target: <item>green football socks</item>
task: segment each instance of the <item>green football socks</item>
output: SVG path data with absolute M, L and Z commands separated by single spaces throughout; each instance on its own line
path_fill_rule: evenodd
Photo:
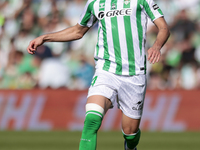
M 140 128 L 139 131 L 135 134 L 127 135 L 123 133 L 124 139 L 125 139 L 127 143 L 127 147 L 130 149 L 133 149 L 138 145 L 141 133 Z
M 97 136 L 97 132 L 101 125 L 102 119 L 103 119 L 103 115 L 99 112 L 91 110 L 87 112 L 86 111 L 86 116 L 84 124 L 84 128 L 83 129 L 80 143 L 79 148 L 79 150 L 96 150 Z

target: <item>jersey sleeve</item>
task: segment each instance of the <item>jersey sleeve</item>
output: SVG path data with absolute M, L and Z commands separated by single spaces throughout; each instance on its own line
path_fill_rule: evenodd
M 147 15 L 152 21 L 156 20 L 156 19 L 161 17 L 164 16 L 163 13 L 159 7 L 154 1 L 155 0 L 144 0 L 143 6 L 145 11 Z
M 97 19 L 93 13 L 94 12 L 93 8 L 94 0 L 88 0 L 86 4 L 83 12 L 80 18 L 78 23 L 82 26 L 92 27 L 95 23 L 97 20 Z

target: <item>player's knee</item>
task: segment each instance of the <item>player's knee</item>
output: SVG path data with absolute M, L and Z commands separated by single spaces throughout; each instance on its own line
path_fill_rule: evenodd
M 133 130 L 129 127 L 125 127 L 127 128 L 123 128 L 123 133 L 127 135 L 129 135 L 134 133 L 136 132 L 132 131 Z
M 122 131 L 123 133 L 124 138 L 127 142 L 128 147 L 132 149 L 136 147 L 138 145 L 140 138 L 141 133 L 140 128 L 136 133 L 132 134 L 125 134 L 124 131 Z
M 133 128 L 130 126 L 125 126 L 127 127 L 123 127 L 122 130 L 123 133 L 128 135 L 133 134 L 138 132 L 139 128 Z
M 132 130 L 128 129 L 130 130 L 124 131 L 122 128 L 122 132 L 124 136 L 125 137 L 132 136 L 133 138 L 136 137 L 140 137 L 141 133 L 140 129 L 137 129 L 137 131 L 133 133 Z

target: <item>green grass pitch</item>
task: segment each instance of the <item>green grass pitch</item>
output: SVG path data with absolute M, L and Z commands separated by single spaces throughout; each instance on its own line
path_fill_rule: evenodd
M 37 132 L 39 131 L 0 131 L 0 150 L 78 150 L 78 146 L 81 134 L 81 132 L 57 131 Z M 138 146 L 138 150 L 200 150 L 200 132 L 142 132 L 141 140 Z M 123 150 L 123 139 L 121 131 L 112 131 L 104 132 L 100 131 L 98 134 L 97 150 Z

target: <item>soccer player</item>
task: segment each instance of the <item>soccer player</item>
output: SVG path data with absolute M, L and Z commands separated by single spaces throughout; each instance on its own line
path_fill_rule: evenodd
M 58 32 L 43 35 L 31 41 L 27 49 L 30 54 L 34 54 L 38 46 L 39 46 L 45 42 L 65 42 L 79 39 L 98 21 L 99 25 L 98 32 L 98 40 L 95 51 L 94 56 L 96 64 L 96 70 L 90 87 L 88 93 L 88 97 L 86 105 L 86 115 L 80 143 L 79 150 L 95 150 L 96 148 L 97 132 L 101 125 L 102 120 L 108 109 L 112 108 L 114 103 L 117 102 L 119 108 L 122 112 L 122 131 L 125 141 L 125 150 L 135 150 L 140 138 L 140 131 L 139 126 L 142 114 L 143 107 L 146 88 L 146 62 L 145 45 L 146 39 L 147 17 L 149 17 L 158 29 L 156 41 L 148 51 L 148 61 L 153 64 L 159 61 L 161 54 L 160 50 L 167 40 L 169 36 L 169 30 L 164 18 L 161 10 L 153 0 L 88 0 L 83 12 L 78 23 L 74 26 Z

